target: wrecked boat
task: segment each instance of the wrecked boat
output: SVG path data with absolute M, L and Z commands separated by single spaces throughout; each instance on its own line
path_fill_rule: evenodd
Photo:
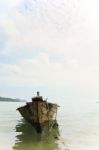
M 57 114 L 58 107 L 59 107 L 58 105 L 53 103 L 47 102 L 47 100 L 44 100 L 42 96 L 40 96 L 39 92 L 37 92 L 37 96 L 36 96 L 32 98 L 32 102 L 27 102 L 25 106 L 20 107 L 17 109 L 20 113 L 25 119 L 26 120 L 35 128 L 38 133 L 42 133 L 42 132 L 46 126 L 47 126 L 50 131 L 52 127 L 53 128 L 55 128 L 53 127 L 58 126 L 56 118 Z

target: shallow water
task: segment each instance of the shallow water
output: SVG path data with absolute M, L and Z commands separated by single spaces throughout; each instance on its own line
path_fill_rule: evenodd
M 60 133 L 59 140 L 55 140 L 56 132 L 48 133 L 43 133 L 43 135 L 37 134 L 30 124 L 24 121 L 20 115 L 16 110 L 17 107 L 23 105 L 23 103 L 15 102 L 16 103 L 10 102 L 0 102 L 0 150 L 57 150 L 61 149 L 66 150 L 64 149 L 71 150 L 99 150 L 99 104 L 93 102 L 87 105 L 87 103 L 75 105 L 75 106 L 70 104 L 72 103 L 68 103 L 64 106 L 66 107 L 61 107 L 59 112 L 58 115 L 59 129 Z

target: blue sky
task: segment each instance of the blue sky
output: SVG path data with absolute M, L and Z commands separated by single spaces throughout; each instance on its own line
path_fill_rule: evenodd
M 43 95 L 50 97 L 53 99 L 79 100 L 83 100 L 90 99 L 97 101 L 99 97 L 98 89 L 99 85 L 99 27 L 99 4 L 98 0 L 53 0 L 13 0 L 4 0 L 0 2 L 0 67 L 0 95 L 8 97 L 16 97 L 28 99 L 39 89 Z

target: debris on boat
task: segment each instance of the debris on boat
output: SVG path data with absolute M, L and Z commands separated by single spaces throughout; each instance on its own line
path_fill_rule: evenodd
M 31 124 L 32 124 L 38 133 L 42 133 L 42 130 L 43 132 L 45 126 L 48 126 L 49 132 L 51 129 L 52 128 L 58 127 L 58 124 L 56 119 L 57 115 L 57 110 L 59 106 L 58 105 L 53 103 L 47 102 L 47 100 L 44 100 L 42 96 L 40 96 L 39 92 L 37 92 L 37 96 L 36 96 L 32 98 L 32 102 L 27 102 L 26 105 L 18 108 L 17 109 L 24 118 Z

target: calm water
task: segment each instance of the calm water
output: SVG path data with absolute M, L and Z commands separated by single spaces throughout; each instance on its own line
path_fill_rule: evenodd
M 99 104 L 97 103 L 92 102 L 88 104 L 87 103 L 79 104 L 74 104 L 68 103 L 64 106 L 66 107 L 61 107 L 59 112 L 58 114 L 58 118 L 60 134 L 59 140 L 56 141 L 55 136 L 56 133 L 43 134 L 41 137 L 41 135 L 37 135 L 34 129 L 29 124 L 24 121 L 20 115 L 16 110 L 17 107 L 23 105 L 23 103 L 19 103 L 15 102 L 16 103 L 10 102 L 0 102 L 0 150 L 60 150 L 99 150 Z

